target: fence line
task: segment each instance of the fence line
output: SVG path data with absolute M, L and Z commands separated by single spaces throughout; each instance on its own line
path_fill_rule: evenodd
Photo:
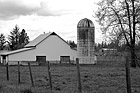
M 126 86 L 127 93 L 131 93 L 131 84 L 130 69 L 130 64 L 128 58 L 129 57 L 125 57 L 126 61 L 125 59 L 126 64 L 125 62 L 126 76 L 126 85 L 127 87 Z M 80 59 L 76 58 L 76 63 L 77 77 L 78 91 L 81 93 L 82 91 L 81 79 L 80 70 L 79 60 Z M 52 78 L 50 68 L 50 62 L 48 61 L 46 62 L 47 64 L 48 71 L 47 69 L 48 72 L 49 84 L 51 91 L 53 87 L 52 84 Z M 28 62 L 28 64 L 30 75 L 31 83 L 33 87 L 34 85 L 34 83 L 32 73 L 30 62 Z M 20 84 L 21 83 L 20 76 L 20 63 L 18 60 L 18 83 Z M 9 66 L 7 62 L 6 67 L 6 71 L 7 79 L 9 82 Z

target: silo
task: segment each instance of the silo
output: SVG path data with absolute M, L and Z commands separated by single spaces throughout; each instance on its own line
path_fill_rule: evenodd
M 82 19 L 78 22 L 77 29 L 77 48 L 78 52 L 76 53 L 78 53 L 79 63 L 82 64 L 95 64 L 95 60 L 94 59 L 95 57 L 94 53 L 95 47 L 94 49 L 95 45 L 95 35 L 94 31 L 95 33 L 94 29 L 95 29 L 94 25 L 92 21 L 86 18 L 83 19 Z

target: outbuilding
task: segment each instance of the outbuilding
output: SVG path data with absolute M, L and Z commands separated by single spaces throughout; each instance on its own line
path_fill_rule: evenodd
M 19 61 L 23 64 L 27 62 L 38 63 L 36 64 L 44 62 L 49 61 L 53 63 L 65 63 L 74 62 L 77 56 L 77 50 L 72 48 L 71 47 L 67 42 L 54 32 L 48 32 L 50 33 L 45 33 L 40 35 L 24 47 L 24 48 L 8 52 L 3 53 L 1 54 L 2 58 L 3 59 L 1 59 L 4 64 L 8 62 L 8 64 L 13 65 L 17 64 L 18 60 Z

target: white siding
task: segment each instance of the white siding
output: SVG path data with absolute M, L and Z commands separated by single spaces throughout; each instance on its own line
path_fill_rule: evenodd
M 36 56 L 46 56 L 46 60 L 60 60 L 60 56 L 70 56 L 70 59 L 73 60 L 74 58 L 74 61 L 77 56 L 76 50 L 71 49 L 69 45 L 57 36 L 55 35 L 51 35 L 39 44 L 37 45 L 35 49 L 25 51 L 9 55 L 8 58 L 9 61 L 36 61 Z
M 72 61 L 74 57 L 75 60 L 76 55 L 76 51 L 71 49 L 69 45 L 57 36 L 56 35 L 52 35 L 46 39 L 38 45 L 36 51 L 37 51 L 36 55 L 37 53 L 37 56 L 41 56 L 45 55 L 46 56 L 46 60 L 60 60 L 60 56 L 70 56 L 70 57 Z
M 8 61 L 35 61 L 36 57 L 35 59 L 35 49 L 31 49 L 33 50 L 29 50 L 17 53 L 9 55 L 8 57 Z

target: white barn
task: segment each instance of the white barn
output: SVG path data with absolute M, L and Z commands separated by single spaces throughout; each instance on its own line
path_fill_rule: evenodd
M 76 49 L 72 49 L 70 45 L 67 42 L 54 32 L 49 32 L 51 33 L 45 33 L 40 35 L 24 47 L 24 48 L 8 52 L 3 53 L 1 54 L 2 58 L 1 60 L 3 63 L 7 63 L 12 65 L 13 64 L 17 64 L 17 61 L 23 62 L 23 63 L 28 61 L 29 62 L 33 62 L 31 63 L 35 62 L 35 63 L 39 62 L 43 62 L 50 61 L 50 63 L 53 62 L 61 63 L 66 62 L 74 62 L 77 57 L 77 53 Z

